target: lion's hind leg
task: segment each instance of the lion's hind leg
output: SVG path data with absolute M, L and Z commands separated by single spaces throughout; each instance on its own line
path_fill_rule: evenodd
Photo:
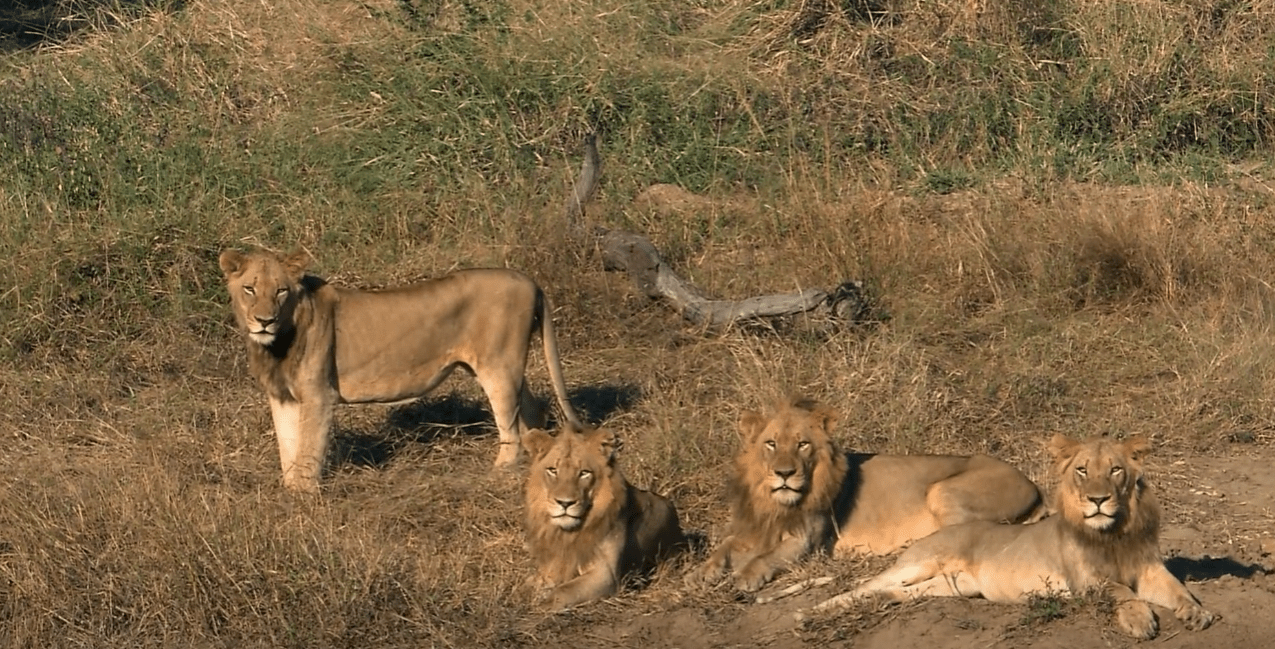
M 931 485 L 926 494 L 927 505 L 941 527 L 977 521 L 1016 523 L 1025 520 L 1035 512 L 1042 502 L 1039 488 L 1011 465 L 988 456 L 977 455 L 970 458 L 966 471 Z
M 979 583 L 970 572 L 944 565 L 943 561 L 935 557 L 921 558 L 910 562 L 905 554 L 893 567 L 861 584 L 853 590 L 829 599 L 815 606 L 812 610 L 819 611 L 848 607 L 856 601 L 873 597 L 878 597 L 891 601 L 904 601 L 921 597 L 962 596 L 971 597 L 980 595 Z
M 525 379 L 521 374 L 522 369 L 520 366 L 517 373 L 487 369 L 480 372 L 476 370 L 476 378 L 488 399 L 498 431 L 500 447 L 494 464 L 495 468 L 514 468 L 522 456 L 521 434 L 525 432 L 522 428 L 521 408 L 526 390 L 524 386 Z

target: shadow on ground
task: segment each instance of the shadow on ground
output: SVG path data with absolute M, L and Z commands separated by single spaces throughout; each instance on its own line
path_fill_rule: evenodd
M 342 431 L 333 441 L 334 466 L 349 465 L 366 468 L 381 468 L 390 462 L 398 450 L 410 444 L 431 444 L 440 439 L 463 437 L 480 437 L 495 434 L 495 424 L 486 400 L 449 394 L 438 398 L 424 398 L 392 409 L 381 426 L 374 432 Z M 569 395 L 572 406 L 586 423 L 597 423 L 630 409 L 642 398 L 641 389 L 632 385 L 601 385 L 581 388 Z M 557 412 L 549 407 L 551 429 L 557 427 Z
M 608 385 L 581 387 L 569 396 L 573 407 L 585 423 L 595 424 L 604 421 L 618 413 L 630 410 L 640 401 L 643 395 L 640 388 L 635 385 Z
M 1259 564 L 1245 564 L 1228 557 L 1213 557 L 1191 558 L 1178 556 L 1167 559 L 1164 564 L 1174 576 L 1183 581 L 1203 581 L 1216 579 L 1228 575 L 1246 579 L 1258 574 L 1267 574 L 1271 572 Z

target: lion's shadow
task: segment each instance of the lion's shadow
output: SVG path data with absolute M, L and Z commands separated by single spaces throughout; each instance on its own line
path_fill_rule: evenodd
M 381 468 L 387 465 L 398 452 L 413 445 L 434 443 L 443 439 L 495 436 L 495 423 L 485 397 L 471 398 L 452 393 L 436 398 L 426 397 L 392 409 L 381 424 L 370 431 L 340 430 L 333 441 L 333 467 L 349 465 L 365 468 Z M 603 421 L 617 413 L 630 409 L 643 398 L 639 387 L 629 384 L 606 384 L 598 386 L 585 386 L 568 393 L 573 408 L 586 423 Z M 550 415 L 550 428 L 556 427 L 556 414 L 553 408 L 546 408 Z M 543 407 L 548 401 L 538 396 Z
M 1227 575 L 1247 579 L 1259 574 L 1268 574 L 1272 572 L 1258 564 L 1245 564 L 1228 557 L 1212 557 L 1206 556 L 1199 558 L 1177 556 L 1165 559 L 1165 565 L 1170 572 L 1181 581 L 1204 581 L 1216 579 Z

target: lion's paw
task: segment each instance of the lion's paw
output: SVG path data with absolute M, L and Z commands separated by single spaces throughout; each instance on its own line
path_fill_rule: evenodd
M 1132 637 L 1144 640 L 1154 638 L 1159 631 L 1157 619 L 1149 604 L 1145 602 L 1135 600 L 1121 603 L 1117 609 L 1117 623 L 1123 631 Z
M 1209 627 L 1212 623 L 1218 619 L 1218 616 L 1195 603 L 1191 603 L 1180 607 L 1175 610 L 1175 617 L 1182 621 L 1187 628 L 1191 630 L 1201 630 Z
M 753 561 L 735 576 L 735 585 L 738 590 L 750 593 L 755 592 L 760 589 L 774 577 L 774 570 L 760 561 Z
M 725 565 L 720 565 L 716 562 L 711 561 L 688 571 L 683 578 L 684 585 L 691 588 L 706 587 L 715 584 L 721 580 L 725 572 Z

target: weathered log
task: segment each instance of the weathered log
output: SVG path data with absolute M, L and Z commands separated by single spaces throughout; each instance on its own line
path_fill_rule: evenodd
M 599 183 L 601 163 L 594 136 L 590 135 L 584 144 L 585 156 L 575 188 L 566 203 L 567 231 L 572 239 L 592 238 L 591 245 L 599 249 L 605 270 L 626 272 L 642 292 L 651 298 L 666 300 L 686 319 L 698 325 L 718 329 L 748 322 L 764 321 L 801 314 L 821 315 L 838 322 L 852 323 L 872 320 L 872 311 L 858 282 L 847 281 L 829 293 L 815 288 L 793 293 L 753 297 L 737 301 L 712 299 L 674 272 L 662 258 L 653 243 L 642 235 L 595 226 L 590 229 L 585 226 L 585 206 Z

